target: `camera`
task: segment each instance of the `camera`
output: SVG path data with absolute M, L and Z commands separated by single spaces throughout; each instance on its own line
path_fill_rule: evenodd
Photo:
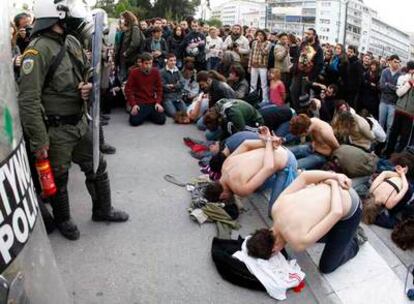
M 26 33 L 26 37 L 30 37 L 31 33 L 33 28 L 31 26 L 27 26 L 25 29 Z

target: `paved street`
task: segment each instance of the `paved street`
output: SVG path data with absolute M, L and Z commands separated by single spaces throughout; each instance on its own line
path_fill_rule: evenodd
M 85 187 L 83 176 L 78 167 L 73 167 L 70 177 L 70 196 L 72 207 L 72 216 L 81 231 L 80 240 L 73 242 L 66 240 L 56 232 L 50 236 L 52 245 L 68 291 L 74 303 L 124 304 L 147 303 L 227 303 L 231 304 L 276 303 L 264 292 L 252 291 L 235 286 L 223 280 L 216 271 L 210 255 L 211 242 L 216 233 L 215 225 L 207 224 L 200 226 L 190 220 L 186 210 L 189 204 L 190 195 L 184 189 L 163 181 L 164 174 L 172 174 L 181 180 L 188 181 L 200 174 L 196 160 L 189 155 L 188 150 L 182 143 L 182 136 L 201 138 L 202 134 L 192 126 L 175 125 L 169 120 L 166 126 L 156 126 L 149 123 L 137 128 L 127 126 L 127 115 L 120 109 L 113 114 L 109 126 L 105 127 L 107 141 L 119 149 L 115 155 L 107 157 L 111 181 L 113 205 L 129 212 L 131 220 L 124 224 L 109 224 L 91 222 L 91 203 Z M 300 295 L 288 291 L 288 299 L 283 303 L 355 303 L 341 300 L 341 296 L 329 282 L 317 272 L 315 265 L 307 252 L 296 256 L 307 276 L 307 287 Z M 250 232 L 269 223 L 264 215 L 265 205 L 257 194 L 244 201 L 247 212 L 240 216 L 242 227 L 239 233 L 245 236 Z M 400 273 L 404 273 L 404 265 L 400 263 Z M 407 254 L 405 261 L 411 260 Z

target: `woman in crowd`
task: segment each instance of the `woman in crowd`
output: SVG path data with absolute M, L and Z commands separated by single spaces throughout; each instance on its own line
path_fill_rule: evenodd
M 269 96 L 270 98 L 270 103 L 276 105 L 276 106 L 280 106 L 284 105 L 286 97 L 286 89 L 284 84 L 281 80 L 281 73 L 279 69 L 275 68 L 274 68 L 272 69 L 271 69 L 269 74 L 270 82 L 270 92 Z
M 179 50 L 179 46 L 182 42 L 184 38 L 184 34 L 181 27 L 180 26 L 176 26 L 173 30 L 171 35 L 168 39 L 168 46 L 169 52 L 175 54 L 175 55 L 177 59 L 177 68 L 181 70 L 183 66 L 183 61 L 182 54 L 180 54 Z
M 337 44 L 334 49 L 334 54 L 330 62 L 328 70 L 329 72 L 330 77 L 328 77 L 327 81 L 328 81 L 327 85 L 334 83 L 338 84 L 340 88 L 341 87 L 343 86 L 345 77 L 346 77 L 346 73 L 348 61 L 345 49 L 343 45 L 341 44 Z
M 120 22 L 120 29 L 124 33 L 120 47 L 119 52 L 120 63 L 119 70 L 119 76 L 122 81 L 126 80 L 128 70 L 131 66 L 135 64 L 138 57 L 142 50 L 144 45 L 145 37 L 139 28 L 138 23 L 138 19 L 132 12 L 128 11 L 124 11 L 121 15 Z
M 379 61 L 373 60 L 370 65 L 369 70 L 364 73 L 363 78 L 362 86 L 360 92 L 359 103 L 360 109 L 356 109 L 359 111 L 365 109 L 377 119 L 378 119 L 379 103 L 380 90 L 379 87 L 380 72 Z

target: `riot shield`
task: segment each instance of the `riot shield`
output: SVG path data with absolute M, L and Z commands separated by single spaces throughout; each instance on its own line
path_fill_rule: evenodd
M 0 248 L 0 303 L 28 303 L 41 304 L 70 303 L 68 295 L 64 287 L 39 211 L 37 198 L 34 189 L 23 139 L 16 98 L 16 87 L 14 79 L 11 55 L 9 5 L 10 1 L 0 1 L 0 108 Z
M 101 12 L 97 12 L 94 17 L 94 33 L 92 39 L 92 56 L 93 78 L 92 105 L 92 119 L 93 147 L 93 167 L 95 174 L 97 170 L 99 165 L 100 151 L 100 143 L 99 139 L 100 135 L 100 95 L 101 69 L 102 47 L 103 36 L 104 18 L 104 14 Z

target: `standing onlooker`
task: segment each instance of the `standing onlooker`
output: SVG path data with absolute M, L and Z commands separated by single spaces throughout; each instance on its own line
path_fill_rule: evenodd
M 145 38 L 150 38 L 151 36 L 151 30 L 148 26 L 148 24 L 145 20 L 141 20 L 139 23 L 139 27 L 143 34 L 144 34 Z
M 279 69 L 275 68 L 274 68 L 270 70 L 270 102 L 271 103 L 277 106 L 281 106 L 285 104 L 286 94 L 286 89 L 284 84 L 281 80 L 281 73 Z
M 327 83 L 328 85 L 333 83 L 337 84 L 340 88 L 343 87 L 345 78 L 348 76 L 346 74 L 347 70 L 348 60 L 346 52 L 344 46 L 341 44 L 337 44 L 334 49 L 334 54 L 329 64 L 328 71 L 329 79 L 329 83 Z
M 160 73 L 158 69 L 153 67 L 153 57 L 148 53 L 142 53 L 141 58 L 142 62 L 140 67 L 132 70 L 128 78 L 125 88 L 125 93 L 127 100 L 131 107 L 129 122 L 132 126 L 138 126 L 148 119 L 157 124 L 161 125 L 165 123 L 166 119 L 163 108 L 161 104 L 163 91 L 162 83 Z
M 205 52 L 206 40 L 204 34 L 201 33 L 198 21 L 194 20 L 191 23 L 191 30 L 185 37 L 182 42 L 180 46 L 180 51 L 183 55 L 183 57 L 191 57 L 195 59 L 194 63 L 196 67 L 197 71 L 205 69 Z
M 17 35 L 17 30 L 13 23 L 10 23 L 11 33 L 11 44 L 12 58 L 12 62 L 14 70 L 15 80 L 18 80 L 20 72 L 21 60 L 22 56 L 19 48 L 16 43 Z
M 186 111 L 186 106 L 182 99 L 184 83 L 184 79 L 181 73 L 178 69 L 176 65 L 176 58 L 174 54 L 167 54 L 167 62 L 165 68 L 161 70 L 161 76 L 163 84 L 163 106 L 167 115 L 174 118 L 178 110 L 179 111 Z
M 186 20 L 182 20 L 179 25 L 181 28 L 184 35 L 185 37 L 189 32 L 189 28 L 188 24 Z
M 206 54 L 207 66 L 207 70 L 211 69 L 216 70 L 220 62 L 220 60 L 222 56 L 222 49 L 223 43 L 222 39 L 218 36 L 218 31 L 216 27 L 210 27 L 209 30 L 209 36 L 206 37 Z
M 364 109 L 365 109 L 378 120 L 379 102 L 379 85 L 380 73 L 379 69 L 380 69 L 378 61 L 372 60 L 370 66 L 370 68 L 365 72 L 363 76 L 363 80 L 358 103 L 359 107 L 357 110 L 359 112 Z
M 251 77 L 250 85 L 252 91 L 256 91 L 257 87 L 258 78 L 260 77 L 262 93 L 262 102 L 267 103 L 269 99 L 268 93 L 267 74 L 268 59 L 270 48 L 270 43 L 267 39 L 265 32 L 259 29 L 256 33 L 256 40 L 253 42 L 249 60 L 248 67 L 250 71 Z
M 175 54 L 175 55 L 177 59 L 177 66 L 180 70 L 183 66 L 183 59 L 180 52 L 179 47 L 182 42 L 184 38 L 184 33 L 181 27 L 180 26 L 176 26 L 173 30 L 172 34 L 168 39 L 167 43 L 168 43 L 169 52 Z
M 281 79 L 286 87 L 284 88 L 289 88 L 290 84 L 290 76 L 291 60 L 289 50 L 290 52 L 288 36 L 286 33 L 282 33 L 277 37 L 279 38 L 274 48 L 274 67 L 280 70 L 281 75 Z
M 400 67 L 400 60 L 398 55 L 391 55 L 389 58 L 389 68 L 384 69 L 380 78 L 380 85 L 381 95 L 379 109 L 379 122 L 383 128 L 389 136 L 394 117 L 395 105 L 398 98 L 396 92 L 398 79 L 401 75 L 399 71 Z
M 248 39 L 244 36 L 242 34 L 242 28 L 240 25 L 236 24 L 237 25 L 233 25 L 232 30 L 230 35 L 225 38 L 223 45 L 223 49 L 226 50 L 230 50 L 235 52 L 241 57 L 240 61 L 243 67 L 247 68 L 249 58 L 250 48 Z
M 315 29 L 310 28 L 305 31 L 303 41 L 300 47 L 299 53 L 294 64 L 294 73 L 291 86 L 291 94 L 292 106 L 295 110 L 300 108 L 299 98 L 307 93 L 307 89 L 310 83 L 317 81 L 318 77 L 322 70 L 323 66 L 323 51 L 320 45 L 318 36 Z
M 407 64 L 407 74 L 403 75 L 398 78 L 396 94 L 398 97 L 395 108 L 395 115 L 391 129 L 389 133 L 388 141 L 385 153 L 386 156 L 390 156 L 394 151 L 401 152 L 406 146 L 410 144 L 410 138 L 412 135 L 414 112 L 414 61 L 409 61 Z M 399 146 L 395 149 L 396 144 L 399 138 Z
M 344 79 L 345 99 L 352 108 L 357 109 L 357 103 L 358 97 L 362 82 L 363 70 L 362 65 L 358 57 L 358 51 L 356 46 L 350 45 L 347 49 L 348 62 L 349 62 L 347 67 L 345 79 Z
M 121 44 L 120 51 L 120 69 L 119 76 L 121 81 L 124 81 L 127 77 L 127 73 L 129 68 L 136 63 L 137 59 L 143 48 L 145 38 L 138 25 L 138 19 L 132 12 L 128 11 L 124 11 L 121 15 L 120 22 L 120 29 L 124 32 Z
M 31 32 L 30 16 L 26 13 L 20 13 L 14 17 L 14 23 L 17 29 L 18 35 L 17 33 L 17 38 L 16 42 L 18 47 L 19 47 L 21 53 L 23 54 L 26 48 L 30 42 L 30 30 Z
M 154 67 L 159 67 L 157 68 L 162 69 L 164 66 L 164 61 L 168 52 L 168 48 L 167 43 L 163 37 L 162 36 L 162 29 L 159 27 L 155 27 L 152 31 L 152 38 L 150 38 L 146 39 L 144 47 L 144 51 L 150 53 L 154 59 Z

